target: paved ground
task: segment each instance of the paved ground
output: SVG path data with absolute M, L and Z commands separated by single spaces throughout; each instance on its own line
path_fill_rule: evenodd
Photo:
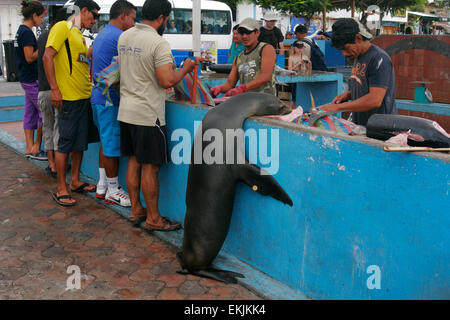
M 129 222 L 91 197 L 75 194 L 78 206 L 65 208 L 56 204 L 51 198 L 50 190 L 56 190 L 56 181 L 45 174 L 44 170 L 0 144 L 0 299 L 260 299 L 256 295 L 239 285 L 225 285 L 217 281 L 176 274 L 179 267 L 175 257 L 177 249 L 140 229 L 132 227 Z M 81 271 L 81 289 L 65 290 L 68 277 L 67 268 L 72 265 L 78 266 Z

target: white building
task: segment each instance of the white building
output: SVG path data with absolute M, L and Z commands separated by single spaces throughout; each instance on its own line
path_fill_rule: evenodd
M 258 20 L 262 20 L 266 11 L 266 10 L 252 3 L 248 2 L 245 0 L 242 3 L 237 5 L 236 14 L 236 20 L 235 24 L 237 24 L 243 20 L 249 17 Z M 282 31 L 283 35 L 289 29 L 290 23 L 290 16 L 279 14 L 279 19 L 277 23 L 277 27 Z
M 18 28 L 22 22 L 22 18 L 20 14 L 21 0 L 2 0 L 0 3 L 0 39 L 3 40 L 14 39 L 16 32 Z

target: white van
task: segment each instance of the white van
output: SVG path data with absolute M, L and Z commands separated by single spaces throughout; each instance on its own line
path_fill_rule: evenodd
M 217 63 L 227 63 L 228 57 L 228 51 L 232 42 L 232 13 L 230 7 L 224 3 L 215 1 L 201 0 L 201 41 L 215 41 L 217 45 L 218 57 Z M 193 5 L 191 0 L 169 0 L 172 5 L 172 11 L 170 15 L 168 24 L 163 37 L 169 42 L 177 65 L 186 57 L 192 54 L 192 7 Z M 98 25 L 93 28 L 97 34 L 109 21 L 109 15 L 110 9 L 115 0 L 95 0 L 100 7 Z M 137 17 L 136 22 L 140 22 L 142 9 L 145 0 L 128 0 L 137 7 Z M 74 1 L 70 0 L 65 5 L 72 5 Z

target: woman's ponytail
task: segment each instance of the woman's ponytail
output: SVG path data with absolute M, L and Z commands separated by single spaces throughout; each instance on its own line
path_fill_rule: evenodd
M 39 16 L 43 14 L 45 10 L 44 6 L 38 1 L 34 0 L 23 0 L 21 4 L 22 7 L 21 12 L 24 18 L 24 20 L 27 20 L 32 18 L 34 13 Z

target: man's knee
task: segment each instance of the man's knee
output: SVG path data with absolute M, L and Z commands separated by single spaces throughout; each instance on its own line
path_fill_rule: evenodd
M 142 164 L 142 168 L 144 172 L 147 172 L 153 174 L 157 174 L 159 171 L 161 166 L 160 165 L 150 164 Z

